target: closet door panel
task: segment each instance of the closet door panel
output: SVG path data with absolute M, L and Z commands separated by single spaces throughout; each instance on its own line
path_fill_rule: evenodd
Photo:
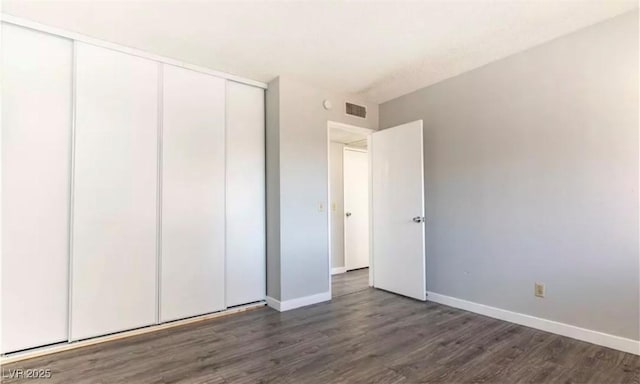
M 157 279 L 156 245 L 157 241 L 158 107 L 158 63 L 83 43 L 76 43 L 76 116 L 72 262 L 72 299 L 71 339 L 80 339 L 148 325 L 156 323 L 157 303 L 156 285 Z
M 72 97 L 72 41 L 4 23 L 2 27 L 2 208 L 2 352 L 9 352 L 68 340 L 68 255 Z
M 221 310 L 225 308 L 224 296 L 225 261 L 225 81 L 216 77 L 169 65 L 163 65 L 163 104 L 162 197 L 161 300 L 161 321 L 168 321 Z
M 265 299 L 266 272 L 265 217 L 265 163 L 264 90 L 229 81 L 227 85 L 227 239 L 227 306 L 238 305 Z

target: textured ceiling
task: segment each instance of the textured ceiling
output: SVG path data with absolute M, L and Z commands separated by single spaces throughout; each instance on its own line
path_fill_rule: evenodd
M 2 12 L 6 13 L 218 70 L 266 82 L 279 75 L 290 75 L 333 91 L 357 93 L 374 102 L 383 102 L 587 26 L 637 8 L 637 2 L 624 0 L 578 1 L 401 1 L 390 2 L 302 1 L 295 2 L 245 1 L 91 1 L 26 1 L 4 0 Z
M 367 134 L 362 132 L 354 132 L 342 129 L 338 127 L 330 127 L 329 135 L 331 141 L 345 144 L 350 146 L 367 148 Z

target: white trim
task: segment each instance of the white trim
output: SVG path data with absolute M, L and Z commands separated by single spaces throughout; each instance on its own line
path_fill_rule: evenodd
M 368 153 L 368 149 L 366 149 L 355 147 L 348 146 L 348 144 L 345 144 L 343 148 L 343 152 L 346 151 L 358 152 L 363 153 Z
M 327 301 L 331 301 L 331 293 L 332 292 L 328 291 L 323 293 L 288 300 L 284 301 L 280 301 L 271 297 L 267 296 L 266 298 L 266 302 L 268 306 L 280 312 L 286 311 Z
M 347 271 L 346 267 L 335 267 L 337 268 L 332 268 L 331 273 L 333 275 L 337 274 L 341 274 L 347 272 Z
M 94 38 L 74 32 L 46 25 L 26 19 L 9 15 L 5 13 L 0 13 L 0 21 L 31 29 L 63 37 L 73 40 L 101 47 L 148 59 L 200 72 L 221 78 L 245 84 L 265 89 L 267 88 L 267 84 L 265 83 L 218 71 L 184 62 L 148 52 L 114 43 L 109 42 Z
M 72 53 L 72 70 L 71 77 L 72 81 L 71 88 L 71 120 L 70 155 L 69 198 L 68 241 L 67 284 L 67 341 L 70 341 L 72 332 L 73 276 L 73 252 L 74 212 L 75 190 L 75 150 L 76 128 L 76 84 L 77 46 L 76 42 L 71 41 Z
M 327 185 L 327 197 L 326 208 L 327 230 L 327 262 L 328 278 L 329 296 L 331 299 L 332 293 L 332 262 L 333 264 L 332 255 L 333 255 L 332 248 L 334 239 L 332 237 L 332 223 L 333 207 L 331 195 L 331 136 L 330 121 L 328 121 L 326 130 L 327 136 L 327 171 L 326 175 Z
M 281 303 L 280 301 L 269 296 L 266 296 L 266 302 L 267 306 L 280 312 L 281 310 Z
M 372 242 L 372 210 L 371 189 L 372 185 L 371 180 L 371 156 L 369 152 L 371 144 L 371 134 L 376 130 L 330 120 L 327 120 L 327 160 L 328 164 L 327 171 L 328 195 L 328 220 L 329 254 L 329 266 L 332 262 L 331 237 L 331 220 L 330 209 L 332 209 L 330 192 L 331 190 L 331 165 L 330 161 L 331 157 L 331 129 L 338 129 L 344 131 L 366 135 L 367 145 L 367 149 L 351 147 L 344 143 L 343 154 L 345 150 L 359 151 L 368 153 L 369 159 L 369 206 L 370 210 L 369 232 L 370 251 L 369 260 L 369 286 L 373 286 L 373 273 Z M 334 272 L 341 268 L 331 268 L 329 285 L 331 293 L 332 282 L 331 275 L 338 274 L 344 272 Z M 346 264 L 346 254 L 344 258 Z
M 486 305 L 468 301 L 432 292 L 427 292 L 427 300 L 476 313 L 490 317 L 533 328 L 579 340 L 606 347 L 637 355 L 640 355 L 640 341 L 626 338 L 555 321 L 532 316 Z
M 170 322 L 104 336 L 66 343 L 64 342 L 59 344 L 8 355 L 0 358 L 0 365 L 6 364 L 61 352 L 93 345 L 158 331 L 207 320 L 247 311 L 265 306 L 266 302 L 259 302 L 236 307 L 222 311 Z
M 374 237 L 373 228 L 373 171 L 372 167 L 373 163 L 372 159 L 373 143 L 372 133 L 367 136 L 368 163 L 369 181 L 369 251 L 369 271 L 368 284 L 371 288 L 375 286 L 374 277 L 374 265 L 373 242 L 373 235 Z
M 227 258 L 228 254 L 227 252 L 228 246 L 227 241 L 228 235 L 227 228 L 228 214 L 227 210 L 229 190 L 228 192 L 229 180 L 228 165 L 229 161 L 228 159 L 229 155 L 228 146 L 229 141 L 228 138 L 229 117 L 228 108 L 229 103 L 228 100 L 229 90 L 228 81 L 225 81 L 224 88 L 225 95 L 224 100 L 225 107 L 224 110 L 224 119 L 225 123 L 224 130 L 224 171 L 225 175 L 224 186 L 224 307 L 227 308 L 228 304 L 228 295 L 227 274 L 228 267 Z

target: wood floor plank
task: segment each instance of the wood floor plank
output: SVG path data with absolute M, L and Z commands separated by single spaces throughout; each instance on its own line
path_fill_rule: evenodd
M 363 268 L 361 269 L 355 270 L 332 276 L 332 297 L 338 297 L 368 288 L 368 280 L 369 268 Z
M 403 384 L 426 383 L 545 383 L 640 384 L 640 357 L 429 302 L 421 302 L 368 287 L 367 269 L 333 276 L 333 301 L 282 313 L 264 308 L 160 331 L 14 363 L 3 366 L 4 383 L 140 384 L 171 383 L 187 384 L 204 383 L 276 383 L 281 384 L 374 383 Z M 13 369 L 51 369 L 51 379 L 33 380 L 6 377 Z

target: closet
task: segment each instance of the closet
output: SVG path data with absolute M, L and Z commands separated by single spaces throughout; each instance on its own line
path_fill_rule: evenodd
M 71 339 L 75 340 L 153 324 L 156 319 L 156 259 L 158 160 L 158 64 L 149 60 L 82 43 L 75 43 L 75 144 L 73 178 L 71 273 Z
M 232 82 L 227 82 L 227 210 L 226 234 L 227 254 L 226 283 L 226 302 L 228 307 L 265 299 L 266 271 L 253 267 L 265 261 L 266 248 L 265 175 L 265 132 L 263 128 L 265 114 L 264 105 L 264 90 Z
M 105 43 L 80 41 L 2 22 L 2 330 L 2 354 L 53 344 L 80 340 L 215 312 L 265 299 L 265 218 L 264 87 L 215 73 Z
M 67 340 L 69 243 L 70 175 L 72 107 L 72 41 L 3 23 L 1 52 L 2 78 L 2 345 L 2 351 L 19 350 Z
M 225 227 L 225 80 L 188 70 L 163 64 L 162 149 L 162 231 L 160 295 L 160 320 L 167 321 L 220 310 L 225 307 Z

